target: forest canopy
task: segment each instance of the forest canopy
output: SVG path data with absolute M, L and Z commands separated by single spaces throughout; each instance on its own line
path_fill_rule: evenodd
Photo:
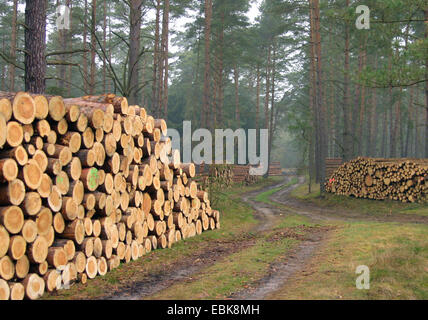
M 358 156 L 428 158 L 428 6 L 425 0 L 352 1 L 348 0 L 321 1 L 317 0 L 233 0 L 49 0 L 9 0 L 0 2 L 1 41 L 0 46 L 0 90 L 13 92 L 22 90 L 72 97 L 110 92 L 127 97 L 130 103 L 142 106 L 157 117 L 167 118 L 169 127 L 181 129 L 183 121 L 191 120 L 194 128 L 269 129 L 271 158 L 282 162 L 284 166 L 309 167 L 319 181 L 323 181 L 325 157 L 340 157 L 348 160 Z M 360 4 L 369 8 L 370 29 L 359 29 L 356 23 L 362 13 L 356 10 Z M 57 12 L 70 14 L 70 28 L 59 28 Z M 70 9 L 63 12 L 57 9 L 62 5 Z

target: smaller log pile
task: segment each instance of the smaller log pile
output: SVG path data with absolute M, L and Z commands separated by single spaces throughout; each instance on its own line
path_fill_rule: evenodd
M 181 163 L 179 150 L 172 150 L 171 140 L 166 137 L 167 127 L 165 120 L 155 119 L 140 106 L 128 106 L 127 99 L 110 94 L 69 99 L 24 93 L 0 92 L 0 300 L 38 299 L 47 291 L 51 292 L 70 282 L 78 281 L 83 283 L 118 267 L 120 263 L 134 261 L 153 250 L 170 247 L 176 242 L 220 227 L 220 213 L 212 209 L 208 194 L 195 182 L 195 164 Z
M 347 162 L 337 169 L 326 184 L 326 191 L 335 194 L 378 200 L 384 200 L 389 199 L 404 202 L 423 202 L 427 200 L 428 186 L 428 159 L 383 159 L 357 158 L 357 159 Z
M 333 174 L 343 163 L 343 159 L 341 158 L 327 158 L 325 162 L 326 174 L 326 179 L 330 179 Z
M 197 178 L 194 180 L 201 183 L 201 185 L 205 190 L 210 184 L 215 183 L 224 187 L 228 187 L 232 185 L 233 181 L 233 166 L 228 164 L 219 164 L 221 165 L 214 164 L 210 165 L 203 163 L 199 165 L 195 165 Z
M 253 167 L 249 165 L 234 165 L 232 171 L 233 169 L 233 182 L 236 183 L 241 183 L 246 185 L 250 185 L 255 183 L 257 182 L 259 177 L 258 176 L 250 175 L 250 169 Z
M 282 170 L 281 163 L 279 162 L 271 162 L 269 169 L 269 171 L 268 175 L 271 176 L 281 176 L 283 175 Z

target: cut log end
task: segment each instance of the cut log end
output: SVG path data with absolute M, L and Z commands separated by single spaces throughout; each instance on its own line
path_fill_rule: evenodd
M 13 101 L 13 106 L 12 106 L 14 118 L 23 124 L 30 124 L 34 121 L 36 114 L 36 105 L 34 99 L 30 95 L 26 93 L 20 92 L 15 97 Z

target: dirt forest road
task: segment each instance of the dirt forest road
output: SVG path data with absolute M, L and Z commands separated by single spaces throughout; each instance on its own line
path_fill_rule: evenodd
M 327 225 L 335 222 L 358 221 L 365 220 L 383 222 L 406 222 L 428 224 L 428 217 L 407 215 L 400 216 L 369 216 L 362 213 L 320 208 L 293 198 L 289 195 L 294 189 L 305 183 L 304 177 L 298 177 L 298 183 L 287 186 L 295 176 L 287 176 L 280 183 L 247 193 L 240 197 L 254 208 L 254 216 L 260 222 L 252 232 L 256 234 L 271 232 L 280 220 L 289 215 L 306 217 L 310 222 L 320 226 L 313 229 L 304 236 L 296 247 L 286 254 L 285 258 L 278 262 L 272 264 L 264 277 L 244 290 L 233 293 L 228 299 L 247 300 L 260 300 L 265 299 L 278 290 L 287 286 L 287 282 L 290 281 L 300 273 L 304 272 L 310 261 L 328 239 L 330 229 Z M 161 273 L 152 275 L 140 282 L 135 282 L 115 293 L 103 298 L 107 300 L 132 300 L 149 299 L 173 286 L 178 281 L 186 281 L 190 283 L 194 280 L 192 276 L 208 266 L 222 261 L 231 255 L 251 247 L 255 242 L 255 237 L 245 237 L 229 241 L 214 241 L 202 252 L 198 252 L 174 265 L 173 270 L 165 270 Z M 271 203 L 258 202 L 253 199 L 258 195 L 280 187 L 279 191 L 270 196 Z
M 287 281 L 297 273 L 304 270 L 305 266 L 314 254 L 321 246 L 326 238 L 326 229 L 320 229 L 306 237 L 285 259 L 272 265 L 270 269 L 271 272 L 250 289 L 246 289 L 234 294 L 229 298 L 239 300 L 262 300 L 285 285 Z M 246 194 L 242 199 L 250 204 L 255 210 L 255 217 L 261 221 L 258 227 L 258 232 L 272 230 L 278 220 L 291 212 L 283 210 L 287 208 L 277 206 L 267 203 L 258 202 L 251 199 L 261 193 L 283 186 L 289 182 L 293 177 L 287 177 L 284 181 L 277 185 Z M 305 182 L 304 177 L 299 177 L 298 183 L 288 187 L 284 187 L 269 198 L 276 203 L 284 204 L 290 200 L 290 193 Z M 310 218 L 314 223 L 324 218 L 310 215 Z M 293 210 L 292 214 L 299 214 L 299 211 Z
M 239 243 L 213 243 L 210 250 L 206 250 L 201 254 L 190 257 L 178 265 L 175 265 L 174 272 L 168 272 L 153 275 L 143 281 L 134 283 L 122 289 L 114 294 L 103 298 L 106 300 L 131 300 L 150 299 L 150 297 L 168 288 L 178 281 L 189 280 L 191 276 L 206 266 L 222 260 L 224 258 L 238 251 L 253 245 L 254 239 L 251 238 L 238 239 Z M 261 280 L 257 285 L 255 290 L 238 292 L 230 297 L 230 299 L 262 299 L 267 295 L 282 286 L 288 278 L 303 268 L 312 255 L 322 243 L 325 235 L 320 232 L 316 232 L 306 239 L 291 253 L 286 260 L 272 265 L 270 269 L 276 271 Z M 267 232 L 273 229 L 279 219 L 284 217 L 287 213 L 283 209 L 273 205 L 259 202 L 252 200 L 256 196 L 267 191 L 281 187 L 289 183 L 292 177 L 286 177 L 283 181 L 277 184 L 269 186 L 244 194 L 241 198 L 254 208 L 254 217 L 260 221 L 253 233 L 258 233 Z M 278 194 L 274 194 L 271 199 L 278 202 L 287 200 L 291 191 L 296 188 L 304 182 L 304 178 L 300 178 L 297 184 L 282 189 Z

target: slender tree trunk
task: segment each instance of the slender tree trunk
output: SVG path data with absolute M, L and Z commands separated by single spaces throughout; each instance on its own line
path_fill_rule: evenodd
M 68 48 L 68 46 L 69 30 L 65 29 L 60 29 L 62 30 L 58 30 L 59 40 L 59 50 L 63 50 L 67 48 Z M 65 92 L 66 86 L 66 78 L 67 66 L 62 64 L 58 66 L 59 70 L 59 78 L 58 87 L 62 89 L 62 92 Z M 63 61 L 67 61 L 67 54 L 64 54 L 60 55 L 60 60 Z M 68 8 L 70 5 L 70 0 L 67 0 L 65 4 Z M 59 6 L 59 2 L 57 0 L 57 6 Z
M 6 76 L 7 78 L 6 72 L 7 74 L 6 64 L 3 64 L 1 68 L 1 73 L 2 71 L 1 78 L 1 89 L 2 91 L 6 91 Z M 5 39 L 3 35 L 2 40 L 2 50 L 4 53 L 5 49 Z
M 201 125 L 206 128 L 208 124 L 208 118 L 207 113 L 210 109 L 210 99 L 211 95 L 210 88 L 211 70 L 210 61 L 210 50 L 211 36 L 212 4 L 212 0 L 205 0 L 205 63 L 204 84 L 203 107 L 201 115 Z
M 91 56 L 90 87 L 89 89 L 90 95 L 94 95 L 95 91 L 95 82 L 96 64 L 95 60 L 96 52 L 95 53 L 96 41 L 95 35 L 96 29 L 96 9 L 97 7 L 96 0 L 92 0 L 91 7 Z
M 350 57 L 350 32 L 348 23 L 346 23 L 345 28 L 345 48 L 344 52 L 345 56 L 344 71 L 344 85 L 343 114 L 344 118 L 343 139 L 343 156 L 346 161 L 352 159 L 352 139 L 351 126 L 350 103 L 350 92 L 349 88 L 350 76 L 350 65 L 349 61 Z M 350 0 L 346 0 L 346 7 L 349 8 L 350 4 Z
M 87 26 L 88 18 L 87 20 L 88 10 L 88 4 L 87 0 L 85 0 L 84 16 L 83 37 L 83 47 L 84 51 L 83 56 L 83 61 L 84 89 L 85 93 L 89 93 L 88 86 L 88 58 L 86 50 L 87 50 Z
M 45 78 L 46 70 L 46 61 L 45 57 L 46 41 L 46 0 L 26 0 L 25 17 L 25 87 L 25 91 L 35 93 L 44 93 L 46 88 L 46 82 Z
M 428 48 L 426 53 L 425 70 L 425 79 L 426 77 L 425 86 L 425 158 L 428 158 Z M 426 29 L 425 36 L 426 40 L 428 40 L 428 6 L 425 10 L 425 25 Z
M 320 182 L 320 188 L 321 194 L 325 194 L 325 181 L 326 177 L 325 166 L 325 160 L 327 156 L 327 151 L 326 122 L 326 107 L 323 103 L 322 71 L 322 59 L 321 36 L 320 17 L 320 13 L 319 0 L 314 0 L 314 8 L 315 30 L 317 64 L 317 106 L 319 117 L 319 144 L 320 142 L 319 150 L 320 154 L 319 157 L 320 161 L 318 166 L 319 170 Z
M 358 148 L 358 155 L 362 157 L 363 150 L 364 136 L 365 130 L 364 132 L 366 106 L 365 107 L 366 99 L 366 88 L 363 84 L 361 87 L 360 115 L 359 117 L 358 136 L 359 141 Z M 362 49 L 361 66 L 361 72 L 366 66 L 367 53 L 366 52 L 365 45 L 364 43 L 364 48 Z
M 387 149 L 386 151 L 387 143 L 388 125 L 388 121 L 387 119 L 388 115 L 387 110 L 384 106 L 383 112 L 382 127 L 382 134 L 381 151 L 381 155 L 382 157 L 386 157 Z
M 403 157 L 407 157 L 410 155 L 408 154 L 412 152 L 412 137 L 411 139 L 412 133 L 412 129 L 414 126 L 414 121 L 413 123 L 414 115 L 414 86 L 411 86 L 409 92 L 410 90 L 409 97 L 408 116 L 407 127 L 405 143 L 403 151 Z
M 73 23 L 72 19 L 73 7 L 71 0 L 67 0 L 67 5 L 70 9 L 70 30 L 68 30 L 68 34 L 67 45 L 69 51 L 72 51 L 73 47 L 72 40 L 73 42 L 73 31 L 72 29 Z M 72 85 L 72 67 L 71 65 L 67 67 L 67 76 L 66 74 L 67 81 L 66 85 L 67 91 L 67 96 L 71 98 L 71 92 L 72 88 L 71 83 Z M 71 61 L 71 55 L 69 55 Z
M 103 3 L 103 45 L 105 50 L 107 50 L 107 0 L 104 0 Z M 106 69 L 106 59 L 107 58 L 103 57 L 103 70 L 102 74 L 103 80 L 103 92 L 107 92 L 107 88 Z
M 130 46 L 129 53 L 128 77 L 129 89 L 129 103 L 133 105 L 138 104 L 139 73 L 139 65 L 141 24 L 141 12 L 142 0 L 130 0 L 130 19 L 129 42 Z
M 257 64 L 257 82 L 256 86 L 257 86 L 256 92 L 257 90 L 256 97 L 256 126 L 257 132 L 259 131 L 260 127 L 260 85 L 261 79 L 260 70 L 260 66 L 261 65 Z
M 271 93 L 271 105 L 270 116 L 269 133 L 269 137 L 268 141 L 269 141 L 268 151 L 269 157 L 268 156 L 269 161 L 269 165 L 268 170 L 270 170 L 272 153 L 272 148 L 274 136 L 275 127 L 274 124 L 275 102 L 275 86 L 276 58 L 276 45 L 275 40 L 273 40 L 272 51 L 272 61 L 271 65 L 272 65 L 271 69 L 272 74 Z
M 235 119 L 238 127 L 240 127 L 240 118 L 239 99 L 239 72 L 238 67 L 236 62 L 235 61 L 234 68 L 234 76 L 235 96 Z
M 422 134 L 423 136 L 423 132 L 421 133 L 419 129 L 420 129 L 421 125 L 420 121 L 421 115 L 419 108 L 416 108 L 415 113 L 415 137 L 414 141 L 415 149 L 415 156 L 417 159 L 420 155 L 422 158 L 422 154 L 420 151 L 421 148 L 419 146 L 421 145 L 420 138 Z M 416 90 L 415 103 L 417 105 L 419 104 L 420 98 L 420 89 L 418 85 L 416 85 L 415 90 Z
M 319 162 L 319 154 L 318 150 L 319 145 L 318 124 L 317 97 L 317 85 L 316 62 L 315 26 L 314 15 L 314 4 L 312 0 L 309 0 L 309 7 L 310 29 L 310 99 L 310 103 L 312 118 L 312 125 L 311 140 L 312 146 L 310 149 L 312 160 L 312 165 L 309 169 L 311 173 L 311 177 L 315 177 L 315 182 L 320 182 L 318 166 Z
M 351 114 L 352 130 L 352 156 L 355 157 L 358 152 L 358 145 L 356 145 L 360 143 L 360 137 L 358 134 L 358 128 L 357 124 L 359 123 L 359 111 L 361 95 L 361 86 L 357 81 L 355 84 L 355 90 L 354 103 Z M 359 80 L 362 70 L 362 49 L 360 45 L 360 49 L 358 55 L 358 73 L 357 77 Z
M 220 19 L 221 27 L 219 39 L 219 48 L 220 52 L 219 57 L 219 73 L 218 96 L 218 100 L 219 102 L 217 107 L 218 111 L 218 121 L 220 125 L 220 127 L 223 123 L 223 116 L 224 94 L 224 88 L 223 81 L 224 75 L 223 77 L 224 69 L 224 31 L 225 15 L 224 10 L 223 8 L 220 14 Z
M 370 113 L 369 126 L 367 144 L 367 151 L 368 155 L 373 157 L 377 156 L 377 149 L 378 125 L 377 102 L 377 92 L 376 88 L 371 88 L 371 108 Z M 378 65 L 378 59 L 376 54 L 375 59 L 374 65 L 376 70 Z
M 147 63 L 147 59 L 146 54 L 143 59 L 142 77 L 141 81 L 143 85 L 145 85 L 146 79 Z M 144 87 L 143 90 L 141 92 L 141 104 L 145 109 L 146 107 L 146 99 Z
M 16 61 L 16 54 L 17 32 L 17 12 L 18 0 L 14 0 L 13 3 L 12 29 L 11 39 L 10 50 L 10 59 L 14 62 L 9 65 L 9 69 L 10 91 L 14 92 L 15 90 L 15 67 L 13 63 L 15 63 Z
M 164 56 L 163 54 L 164 50 L 163 35 L 163 29 L 161 34 L 161 32 L 160 31 L 159 40 L 159 51 L 157 55 L 158 63 L 158 69 L 157 82 L 158 80 L 157 89 L 158 117 L 163 117 L 163 103 L 164 89 L 163 85 L 164 73 Z M 163 19 L 162 21 L 162 30 L 163 28 Z M 164 14 L 161 15 L 164 17 Z M 163 8 L 163 12 L 165 11 Z
M 155 32 L 154 49 L 153 68 L 153 72 L 152 95 L 152 112 L 158 117 L 160 116 L 159 113 L 158 86 L 158 78 L 159 58 L 158 60 L 159 52 L 160 30 L 160 0 L 157 0 L 156 5 L 156 11 Z
M 269 129 L 269 109 L 270 89 L 270 76 L 271 70 L 270 72 L 271 58 L 271 46 L 269 45 L 267 49 L 267 56 L 266 75 L 266 83 L 265 102 L 265 106 L 264 110 L 265 116 L 265 121 L 264 128 Z
M 164 71 L 163 94 L 163 115 L 166 120 L 168 117 L 168 91 L 169 69 L 169 26 L 170 4 L 170 0 L 165 0 L 164 2 L 163 23 L 163 27 L 162 31 L 163 37 L 163 55 Z

